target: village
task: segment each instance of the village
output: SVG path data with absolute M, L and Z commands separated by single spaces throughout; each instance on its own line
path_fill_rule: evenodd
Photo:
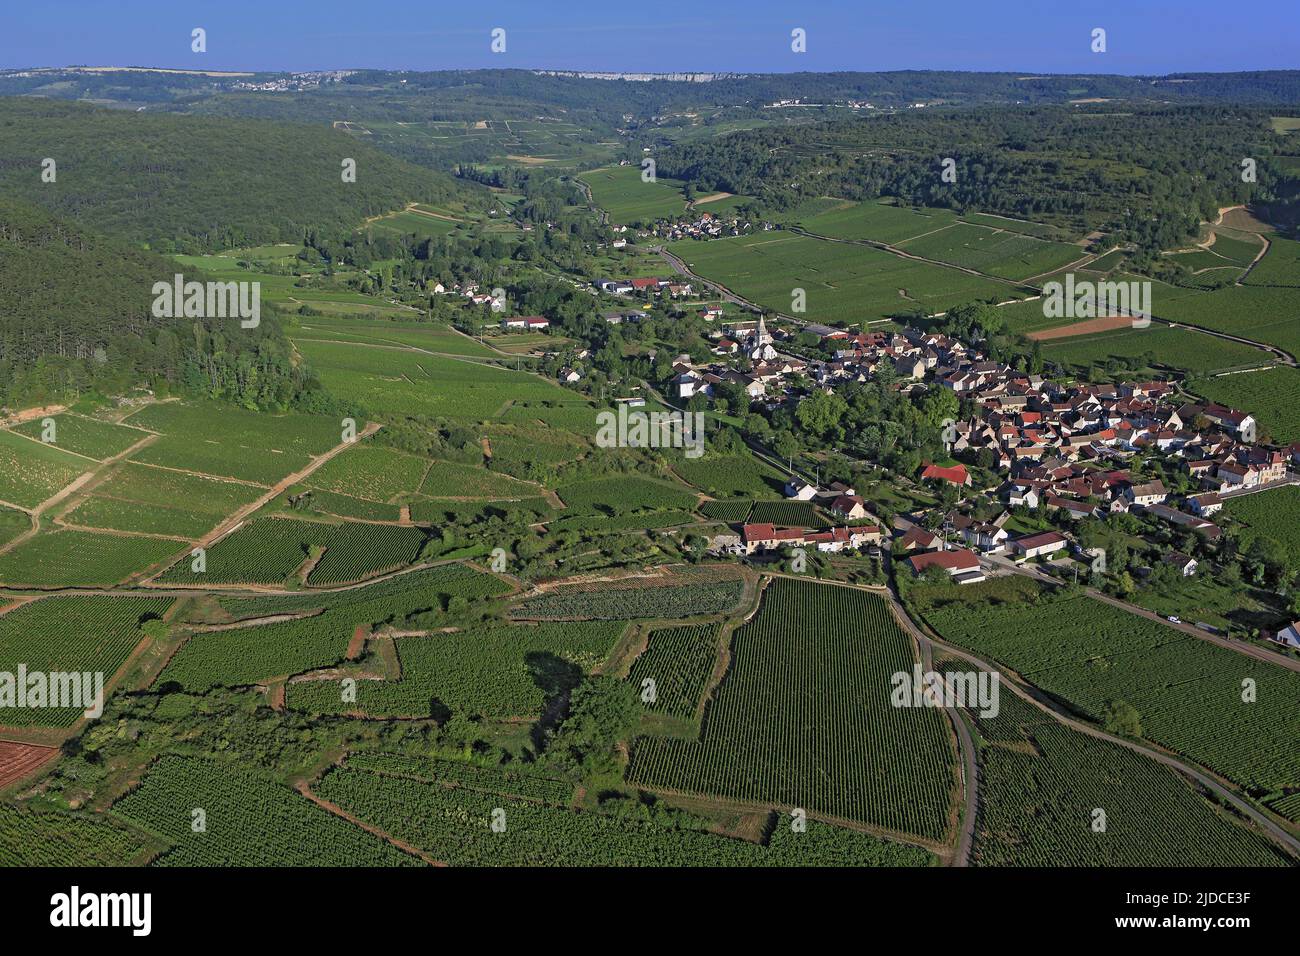
M 908 481 L 946 494 L 947 506 L 894 516 L 891 527 L 870 512 L 868 501 L 840 481 L 823 488 L 792 475 L 784 490 L 789 500 L 810 502 L 845 526 L 828 529 L 749 523 L 713 540 L 714 551 L 735 555 L 769 555 L 803 547 L 830 553 L 866 548 L 878 555 L 887 551 L 917 576 L 945 574 L 958 584 L 976 583 L 992 575 L 1019 572 L 1073 578 L 1106 569 L 1101 549 L 1083 547 L 1073 529 L 1086 520 L 1128 513 L 1164 526 L 1183 540 L 1216 544 L 1222 532 L 1214 517 L 1233 497 L 1300 482 L 1300 442 L 1281 449 L 1256 441 L 1256 421 L 1249 412 L 1191 400 L 1169 381 L 1094 384 L 1030 374 L 987 359 L 980 352 L 949 336 L 916 330 L 853 332 L 813 324 L 802 327 L 830 345 L 827 359 L 803 358 L 780 350 L 781 340 L 760 319 L 729 324 L 714 333 L 716 360 L 700 365 L 680 356 L 674 367 L 674 398 L 683 403 L 712 393 L 724 382 L 742 385 L 752 404 L 772 408 L 801 401 L 816 389 L 830 393 L 845 383 L 886 376 L 904 394 L 936 388 L 951 390 L 969 413 L 946 422 L 943 437 L 950 459 L 926 464 Z M 1162 544 L 1163 562 L 1185 577 L 1197 575 L 1198 558 Z M 1039 516 L 1042 529 L 1017 531 L 1016 513 Z M 1297 642 L 1296 626 L 1270 636 L 1284 643 Z

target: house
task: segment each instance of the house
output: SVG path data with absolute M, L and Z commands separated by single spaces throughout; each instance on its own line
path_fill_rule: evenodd
M 1046 532 L 1013 540 L 1011 545 L 1015 551 L 1027 559 L 1032 559 L 1052 554 L 1066 547 L 1067 540 L 1063 535 L 1057 532 Z
M 943 539 L 918 525 L 914 525 L 903 536 L 897 539 L 896 544 L 897 549 L 903 552 L 920 551 L 924 552 L 943 548 Z
M 1269 638 L 1270 640 L 1287 647 L 1300 649 L 1300 621 L 1295 621 Z
M 765 550 L 771 550 L 786 546 L 798 546 L 806 543 L 806 531 L 798 528 L 778 528 L 770 523 L 743 524 L 741 534 L 746 553 Z
M 1186 505 L 1191 512 L 1201 517 L 1207 517 L 1221 510 L 1223 506 L 1223 499 L 1217 493 L 1205 493 L 1189 497 L 1186 501 Z
M 1151 482 L 1130 486 L 1125 494 L 1133 504 L 1145 507 L 1161 503 L 1167 498 L 1167 492 L 1161 481 L 1157 479 Z
M 559 377 L 560 381 L 571 384 L 580 381 L 582 376 L 576 369 L 566 367 L 560 370 Z
M 960 464 L 949 467 L 944 467 L 928 463 L 924 468 L 920 476 L 922 480 L 930 480 L 945 481 L 957 486 L 965 486 L 970 484 L 970 477 L 965 466 Z
M 805 536 L 806 543 L 815 545 L 820 551 L 835 553 L 846 549 L 857 549 L 869 544 L 877 544 L 882 540 L 883 534 L 880 528 L 874 526 L 857 528 L 837 527 L 828 530 L 807 532 Z
M 868 516 L 864 499 L 858 496 L 847 494 L 842 494 L 831 502 L 830 509 L 837 516 L 850 520 L 859 520 Z
M 973 583 L 984 580 L 978 557 L 974 552 L 965 549 L 950 551 L 938 551 L 921 554 L 907 559 L 915 575 L 920 576 L 931 567 L 940 567 L 960 584 Z
M 1176 568 L 1183 577 L 1192 577 L 1196 572 L 1198 565 L 1197 560 L 1181 552 L 1175 551 L 1170 553 L 1163 558 L 1163 563 Z
M 800 501 L 807 501 L 813 499 L 817 493 L 816 487 L 801 480 L 793 479 L 785 483 L 784 492 L 787 498 Z
M 1001 525 L 1000 520 L 992 522 L 980 522 L 966 515 L 958 515 L 953 520 L 953 526 L 969 546 L 984 551 L 992 551 L 999 550 L 1009 537 L 1008 533 Z

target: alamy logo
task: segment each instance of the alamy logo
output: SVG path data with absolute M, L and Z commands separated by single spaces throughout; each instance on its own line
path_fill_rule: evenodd
M 1133 328 L 1147 328 L 1151 323 L 1151 283 L 1147 281 L 1113 282 L 1075 281 L 1074 273 L 1067 273 L 1064 284 L 1058 281 L 1047 282 L 1043 288 L 1043 313 L 1045 318 L 1102 318 L 1116 316 L 1132 317 Z
M 940 674 L 932 671 L 923 672 L 920 663 L 914 665 L 913 673 L 898 671 L 890 677 L 893 688 L 890 700 L 894 707 L 925 707 L 962 708 L 978 712 L 981 717 L 990 718 L 999 714 L 999 673 L 983 671 Z
M 159 281 L 152 286 L 154 297 L 151 314 L 156 318 L 239 318 L 241 327 L 247 329 L 256 328 L 260 323 L 260 281 L 201 282 L 184 280 L 183 274 L 175 274 L 172 282 Z
M 54 927 L 131 927 L 134 936 L 141 937 L 150 935 L 152 898 L 150 893 L 82 893 L 75 884 L 68 893 L 56 893 L 50 899 L 51 907 L 50 924 Z
M 693 459 L 701 456 L 704 451 L 705 424 L 703 412 L 650 412 L 630 411 L 626 404 L 621 404 L 617 412 L 607 410 L 597 413 L 597 445 L 602 448 L 626 447 L 685 448 L 685 457 Z
M 102 672 L 54 672 L 28 671 L 26 664 L 19 664 L 17 673 L 0 672 L 0 712 L 9 709 L 77 708 L 82 710 L 87 718 L 96 719 L 103 714 L 103 696 L 104 676 Z

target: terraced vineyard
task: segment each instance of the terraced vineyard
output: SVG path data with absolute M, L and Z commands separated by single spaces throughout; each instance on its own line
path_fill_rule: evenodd
M 787 501 L 757 501 L 747 519 L 751 523 L 770 523 L 780 526 L 808 528 L 820 528 L 829 526 L 830 522 L 817 511 L 811 502 Z
M 1044 594 L 1034 602 L 1001 603 L 996 581 L 973 585 L 918 589 L 925 618 L 943 638 L 1012 668 L 1029 681 L 1071 703 L 1092 720 L 1100 722 L 1108 700 L 1125 700 L 1138 711 L 1144 736 L 1202 764 L 1252 791 L 1268 792 L 1300 784 L 1300 713 L 1294 706 L 1300 695 L 1300 674 L 1239 654 L 1087 597 L 1060 598 Z M 1243 702 L 1243 681 L 1253 680 L 1258 699 Z
M 698 625 L 677 628 L 657 629 L 651 633 L 647 647 L 633 664 L 627 679 L 641 693 L 647 679 L 654 682 L 656 700 L 645 703 L 647 710 L 685 717 L 693 717 L 718 657 L 718 625 Z
M 926 866 L 933 860 L 924 850 L 888 843 L 858 832 L 836 829 L 810 820 L 807 833 L 792 833 L 778 823 L 767 847 L 702 831 L 626 821 L 592 812 L 566 810 L 438 784 L 347 769 L 334 769 L 314 788 L 319 795 L 364 820 L 454 866 L 797 866 L 801 865 Z M 493 810 L 504 820 L 505 831 L 492 831 Z
M 285 786 L 232 762 L 166 755 L 156 761 L 138 787 L 114 803 L 112 813 L 166 839 L 172 846 L 153 862 L 158 866 L 419 866 L 421 861 L 317 806 Z M 194 830 L 194 810 L 203 810 L 205 828 L 201 833 Z
M 1269 839 L 1204 798 L 1177 772 L 1123 748 L 1070 729 L 1004 690 L 997 717 L 975 717 L 983 745 L 979 750 L 980 798 L 973 852 L 977 866 L 1164 866 L 1285 866 L 1288 860 Z M 1094 830 L 1097 809 L 1104 812 L 1104 831 Z
M 52 596 L 21 605 L 0 616 L 0 672 L 15 674 L 23 664 L 29 673 L 76 672 L 102 673 L 105 686 L 141 641 L 140 623 L 150 617 L 161 617 L 172 603 L 170 598 L 142 597 Z M 0 707 L 0 725 L 69 727 L 81 717 L 85 708 L 69 707 Z
M 949 805 L 954 786 L 954 755 L 946 716 L 934 708 L 900 708 L 890 705 L 891 675 L 913 670 L 915 651 L 880 597 L 859 590 L 777 578 L 766 589 L 759 615 L 733 633 L 731 664 L 706 711 L 699 741 L 640 737 L 634 744 L 627 780 L 645 788 L 715 795 L 866 823 L 934 840 L 941 840 L 949 827 Z
M 724 522 L 736 524 L 744 522 L 752 510 L 754 502 L 748 499 L 709 500 L 700 505 L 700 511 L 708 517 Z

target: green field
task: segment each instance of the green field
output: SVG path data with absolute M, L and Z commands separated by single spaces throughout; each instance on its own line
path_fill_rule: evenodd
M 309 483 L 314 488 L 380 502 L 387 502 L 405 493 L 414 493 L 420 488 L 430 461 L 384 447 L 368 444 L 361 444 L 332 459 L 311 475 Z
M 220 523 L 221 519 L 260 497 L 261 489 L 247 484 L 220 480 L 128 462 L 122 464 L 103 482 L 95 486 L 91 496 L 66 515 L 63 520 L 75 525 L 193 539 L 201 536 Z
M 863 245 L 829 242 L 785 232 L 763 232 L 748 236 L 706 241 L 683 240 L 669 244 L 670 251 L 682 258 L 695 273 L 723 284 L 737 294 L 783 313 L 791 311 L 793 289 L 806 290 L 806 320 L 823 322 L 855 323 L 911 314 L 919 310 L 929 315 L 972 300 L 1000 301 L 1020 297 L 1014 287 L 944 267 L 910 260 Z
M 679 182 L 663 178 L 643 183 L 641 166 L 608 167 L 583 173 L 580 178 L 590 186 L 594 202 L 608 212 L 613 222 L 617 224 L 651 223 L 658 219 L 675 218 L 685 214 L 686 201 Z
M 730 665 L 706 710 L 700 740 L 648 737 L 636 740 L 626 777 L 636 786 L 719 796 L 861 822 L 940 841 L 948 829 L 948 808 L 954 784 L 954 756 L 946 717 L 935 708 L 899 708 L 890 703 L 891 674 L 911 671 L 916 657 L 912 642 L 893 619 L 883 599 L 863 591 L 778 578 L 767 587 L 759 614 L 732 634 Z
M 1019 234 L 966 223 L 956 223 L 933 233 L 897 243 L 898 247 L 911 254 L 956 265 L 1008 279 L 1024 280 L 1052 272 L 1083 257 L 1085 253 L 1081 247 L 1064 243 L 1050 242 Z
M 353 342 L 365 345 L 419 349 L 441 354 L 487 358 L 496 354 L 476 340 L 439 323 L 425 323 L 384 318 L 361 319 L 320 316 L 299 316 L 296 326 L 289 331 L 294 340 L 310 341 L 315 340 Z
M 1249 285 L 1300 287 L 1300 241 L 1273 236 L 1270 240 L 1269 250 L 1254 268 L 1246 280 Z
M 1300 556 L 1300 487 L 1288 486 L 1271 490 L 1228 499 L 1223 510 L 1243 527 L 1237 529 L 1237 536 L 1243 547 L 1247 549 L 1256 536 L 1265 535 L 1282 543 L 1295 556 Z
M 308 585 L 329 586 L 353 582 L 404 566 L 416 560 L 427 537 L 420 528 L 352 522 L 332 523 L 266 517 L 248 523 L 207 549 L 205 571 L 194 572 L 192 559 L 188 554 L 159 577 L 165 583 L 196 585 L 280 584 L 307 560 L 312 546 L 324 547 L 324 553 L 307 578 Z
M 684 573 L 665 580 L 660 578 L 630 579 L 591 586 L 585 585 L 558 588 L 528 599 L 516 606 L 511 613 L 518 618 L 546 620 L 580 620 L 584 619 L 625 620 L 637 618 L 684 618 L 733 610 L 740 601 L 744 588 L 743 581 L 737 577 L 719 575 L 708 572 L 698 572 L 693 574 Z
M 640 511 L 675 510 L 691 509 L 695 504 L 697 498 L 687 489 L 680 485 L 634 475 L 589 480 L 559 487 L 558 493 L 571 512 L 618 515 Z
M 500 415 L 511 401 L 574 402 L 574 394 L 543 378 L 515 370 L 447 358 L 411 350 L 359 348 L 354 345 L 300 340 L 298 346 L 333 393 L 338 397 L 356 402 L 372 412 L 400 415 L 416 414 L 482 422 Z
M 138 835 L 90 813 L 35 812 L 0 803 L 0 865 L 8 867 L 58 867 L 127 866 L 145 851 L 144 843 Z
M 1200 373 L 1265 363 L 1273 358 L 1271 354 L 1251 346 L 1216 338 L 1188 329 L 1153 324 L 1143 329 L 1126 328 L 1112 331 L 1045 340 L 1042 344 L 1042 354 L 1045 359 L 1084 371 L 1093 364 L 1102 365 L 1113 359 L 1120 361 L 1145 358 L 1150 352 L 1151 362 L 1160 366 Z
M 775 468 L 749 455 L 737 456 L 709 455 L 695 460 L 687 459 L 674 462 L 673 469 L 684 479 L 710 496 L 724 497 L 778 498 L 782 493 L 784 478 Z
M 648 711 L 689 718 L 694 716 L 715 665 L 719 650 L 717 625 L 695 625 L 682 627 L 656 629 L 650 634 L 646 648 L 632 665 L 627 680 L 636 689 Z M 654 700 L 646 700 L 647 681 L 652 682 Z

